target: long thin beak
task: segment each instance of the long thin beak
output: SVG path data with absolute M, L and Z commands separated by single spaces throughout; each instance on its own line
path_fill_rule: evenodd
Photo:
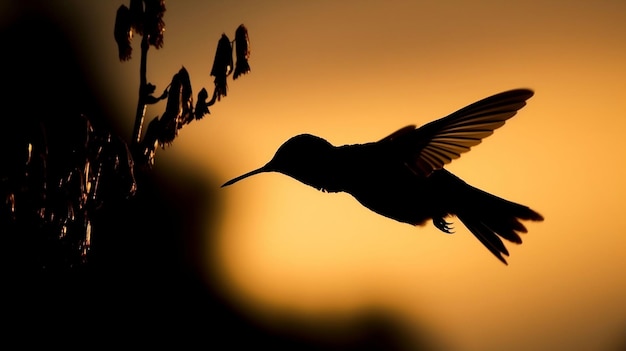
M 265 166 L 258 169 L 249 172 L 237 177 L 230 180 L 223 184 L 221 187 L 229 186 L 230 185 L 241 180 L 250 176 L 264 172 L 268 172 L 269 171 Z

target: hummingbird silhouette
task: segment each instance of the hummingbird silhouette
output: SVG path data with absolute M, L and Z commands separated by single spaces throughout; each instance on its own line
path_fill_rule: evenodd
M 470 185 L 448 171 L 443 167 L 479 143 L 517 113 L 535 93 L 527 89 L 515 89 L 494 95 L 471 104 L 447 116 L 417 128 L 414 124 L 404 127 L 377 141 L 363 144 L 336 146 L 317 136 L 306 134 L 294 136 L 279 147 L 273 158 L 264 166 L 228 181 L 222 187 L 230 185 L 244 178 L 263 172 L 279 172 L 324 192 L 348 192 L 364 206 L 379 214 L 395 220 L 413 225 L 423 225 L 429 220 L 444 233 L 453 233 L 451 223 L 446 221 L 447 217 L 456 216 L 479 241 L 504 264 L 509 253 L 500 237 L 520 245 L 522 241 L 519 234 L 528 232 L 521 220 L 542 221 L 544 217 L 528 207 L 493 195 Z

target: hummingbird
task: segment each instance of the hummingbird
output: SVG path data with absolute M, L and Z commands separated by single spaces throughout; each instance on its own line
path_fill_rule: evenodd
M 445 219 L 455 217 L 494 255 L 504 264 L 508 264 L 505 258 L 509 253 L 501 238 L 516 244 L 522 244 L 520 233 L 528 232 L 522 221 L 543 221 L 543 216 L 524 205 L 507 200 L 470 185 L 443 167 L 480 143 L 519 111 L 535 93 L 530 89 L 515 89 L 496 94 L 475 102 L 444 117 L 418 127 L 414 125 L 405 126 L 377 141 L 360 144 L 335 146 L 323 138 L 309 134 L 302 134 L 292 137 L 280 146 L 271 160 L 263 166 L 226 182 L 221 187 L 228 186 L 250 176 L 265 172 L 279 172 L 324 192 L 345 192 L 351 194 L 362 205 L 374 212 L 394 220 L 416 226 L 424 226 L 430 219 L 436 228 L 447 234 L 454 234 L 452 224 Z

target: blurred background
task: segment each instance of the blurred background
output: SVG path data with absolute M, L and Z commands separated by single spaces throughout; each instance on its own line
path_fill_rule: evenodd
M 138 197 L 105 210 L 93 238 L 94 264 L 87 270 L 9 282 L 18 302 L 6 301 L 15 313 L 7 315 L 15 331 L 50 332 L 64 344 L 86 334 L 96 343 L 128 336 L 142 344 L 169 339 L 179 342 L 228 343 L 229 348 L 270 347 L 275 349 L 540 350 L 626 350 L 626 222 L 619 219 L 626 204 L 626 138 L 626 4 L 622 1 L 440 1 L 181 1 L 166 1 L 164 47 L 149 50 L 147 77 L 161 92 L 182 65 L 188 70 L 195 95 L 203 86 L 212 91 L 211 67 L 218 39 L 223 32 L 233 39 L 236 27 L 243 22 L 250 32 L 252 72 L 229 84 L 228 96 L 211 107 L 211 114 L 183 128 L 170 148 L 157 150 L 155 168 L 139 177 Z M 523 245 L 509 244 L 509 266 L 502 265 L 454 218 L 456 234 L 446 236 L 431 225 L 417 228 L 374 214 L 345 194 L 325 194 L 280 174 L 262 174 L 223 189 L 223 182 L 265 164 L 284 141 L 300 132 L 318 135 L 337 145 L 375 141 L 408 124 L 424 124 L 492 94 L 524 86 L 536 92 L 522 112 L 478 146 L 446 167 L 471 185 L 531 207 L 546 217 L 543 223 L 528 223 Z M 139 84 L 139 35 L 133 41 L 133 60 L 119 62 L 113 30 L 117 8 L 128 1 L 0 1 L 0 30 L 5 43 L 4 86 L 5 120 L 27 112 L 46 116 L 49 122 L 78 110 L 101 122 L 128 142 L 131 134 Z M 147 108 L 146 123 L 163 112 L 164 102 Z

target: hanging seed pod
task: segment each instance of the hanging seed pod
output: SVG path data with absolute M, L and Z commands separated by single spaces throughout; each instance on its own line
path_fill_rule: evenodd
M 235 81 L 240 75 L 248 73 L 250 70 L 249 62 L 248 62 L 250 54 L 250 46 L 249 41 L 248 32 L 245 26 L 242 24 L 236 29 L 235 36 L 235 41 L 236 61 L 233 78 Z
M 229 38 L 223 33 L 217 45 L 213 66 L 210 74 L 215 77 L 214 81 L 217 98 L 218 100 L 227 95 L 227 82 L 226 78 L 232 73 L 233 68 L 232 47 Z
M 117 11 L 115 24 L 114 31 L 114 36 L 118 46 L 119 57 L 120 61 L 125 61 L 130 59 L 132 52 L 131 41 L 132 37 L 131 20 L 131 15 L 129 9 L 125 5 L 121 5 Z

